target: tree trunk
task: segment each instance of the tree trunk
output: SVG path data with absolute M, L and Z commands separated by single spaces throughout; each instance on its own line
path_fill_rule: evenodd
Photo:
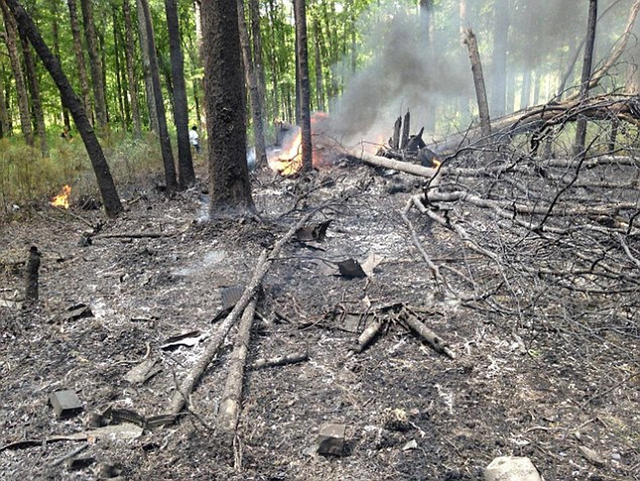
M 129 0 L 123 0 L 123 15 L 124 19 L 126 40 L 125 45 L 125 51 L 127 74 L 129 95 L 131 100 L 130 102 L 133 121 L 133 130 L 135 138 L 141 138 L 142 127 L 138 101 L 138 87 L 136 74 L 134 66 L 134 59 L 135 43 L 134 39 L 131 15 L 131 9 Z
M 103 75 L 101 61 L 99 54 L 96 30 L 94 22 L 92 0 L 80 0 L 83 19 L 83 23 L 86 43 L 90 61 L 90 66 L 96 113 L 96 119 L 99 126 L 104 127 L 108 122 L 105 95 L 105 87 L 103 81 Z
M 491 110 L 492 116 L 497 117 L 504 115 L 507 111 L 506 104 L 506 91 L 508 38 L 510 18 L 509 17 L 509 0 L 498 0 L 494 8 L 494 16 L 495 22 L 493 44 L 492 95 Z
M 264 125 L 266 109 L 266 85 L 264 65 L 262 53 L 262 38 L 260 24 L 260 12 L 258 0 L 249 0 L 249 13 L 251 24 L 251 34 L 253 58 L 253 67 L 255 71 L 258 91 L 261 117 L 261 124 Z
M 280 118 L 281 111 L 279 97 L 279 85 L 278 81 L 279 77 L 279 65 L 276 47 L 275 19 L 276 15 L 276 8 L 273 0 L 269 0 L 269 11 L 268 9 L 270 24 L 271 42 L 270 57 L 272 70 L 273 94 L 273 110 L 272 112 L 274 120 Z M 276 133 L 276 143 L 277 141 L 277 131 Z
M 3 76 L 0 72 L 0 138 L 8 137 L 12 135 L 11 126 L 9 119 L 9 114 L 7 109 L 6 100 L 4 93 L 4 85 Z
M 156 107 L 152 76 L 151 71 L 151 56 L 149 50 L 149 43 L 146 25 L 145 15 L 142 0 L 136 0 L 138 23 L 138 28 L 143 69 L 146 98 L 150 129 L 154 132 L 159 133 L 158 120 L 158 113 Z
M 205 94 L 208 138 L 208 158 L 210 182 L 210 216 L 213 218 L 221 215 L 254 209 L 246 160 L 245 101 L 241 51 L 238 27 L 238 14 L 237 3 L 229 0 L 202 0 L 201 5 L 203 40 Z
M 184 63 L 178 17 L 177 0 L 165 0 L 165 7 L 169 37 L 172 76 L 173 80 L 174 118 L 177 132 L 178 154 L 179 188 L 186 189 L 195 183 L 195 175 L 192 158 L 191 147 L 189 140 L 189 125 L 186 89 L 184 74 Z
M 61 68 L 59 63 L 45 43 L 31 18 L 17 0 L 1 0 L 6 3 L 12 11 L 21 30 L 28 38 L 59 89 L 65 104 L 73 117 L 92 164 L 104 205 L 106 214 L 112 218 L 124 210 L 121 204 L 102 149 L 89 121 L 80 100 L 74 91 L 69 81 Z
M 257 165 L 265 165 L 267 161 L 264 133 L 261 100 L 257 78 L 258 74 L 254 64 L 252 61 L 244 9 L 244 0 L 237 0 L 240 38 L 244 64 L 245 75 L 250 97 L 256 160 Z
M 48 155 L 48 146 L 44 116 L 40 92 L 40 87 L 37 72 L 31 51 L 31 47 L 27 38 L 22 33 L 20 36 L 22 45 L 22 49 L 25 67 L 25 70 L 31 101 L 33 116 L 35 118 L 36 132 L 39 142 L 41 153 L 44 158 Z
M 69 10 L 70 22 L 76 59 L 77 67 L 80 80 L 84 110 L 91 121 L 93 117 L 91 98 L 89 83 L 86 69 L 84 56 L 77 11 L 76 0 L 67 0 Z
M 32 128 L 29 109 L 28 96 L 21 60 L 17 43 L 18 35 L 16 23 L 9 9 L 5 0 L 0 0 L 0 6 L 3 14 L 6 33 L 5 37 L 5 41 L 7 45 L 11 65 L 15 80 L 18 100 L 18 105 L 22 134 L 27 144 L 33 147 L 34 143 L 34 136 Z
M 491 134 L 491 128 L 489 110 L 482 67 L 478 50 L 476 38 L 471 29 L 467 29 L 466 34 L 465 42 L 468 48 L 476 94 L 480 120 L 481 124 L 482 134 L 484 138 L 488 138 Z
M 59 62 L 61 58 L 60 54 L 59 33 L 58 14 L 59 0 L 52 0 L 52 6 L 51 11 L 52 19 L 53 49 L 54 54 Z M 62 117 L 63 124 L 67 131 L 71 129 L 69 113 L 67 109 L 63 105 L 62 99 L 60 96 L 60 103 L 61 107 Z
M 580 95 L 580 99 L 585 99 L 588 94 L 592 68 L 595 40 L 597 20 L 597 0 L 590 0 L 589 5 L 589 10 L 587 30 L 587 38 L 585 48 L 581 78 Z M 576 138 L 574 151 L 575 155 L 584 156 L 585 143 L 586 139 L 587 121 L 584 117 L 578 119 L 576 127 Z
M 531 91 L 532 71 L 529 69 L 525 69 L 523 76 L 522 86 L 520 100 L 520 104 L 519 109 L 523 109 L 528 107 L 530 105 Z
M 114 45 L 114 55 L 116 79 L 116 91 L 117 101 L 121 123 L 124 125 L 125 131 L 128 127 L 128 103 L 125 109 L 125 101 L 126 97 L 123 86 L 123 75 L 121 75 L 121 67 L 120 56 L 122 48 L 119 41 L 118 34 L 118 22 L 117 9 L 114 3 L 112 6 L 112 21 Z M 103 64 L 107 65 L 104 61 Z
M 433 0 L 420 0 L 420 27 L 421 43 L 426 53 L 426 59 L 433 59 L 433 42 L 431 36 L 431 31 L 433 7 Z M 435 122 L 436 118 L 435 111 L 435 106 L 434 102 L 435 96 L 431 96 L 430 100 L 425 106 L 426 110 L 425 115 L 426 115 L 425 124 L 426 129 L 431 132 L 435 131 Z
M 300 103 L 300 121 L 302 144 L 302 172 L 309 171 L 313 168 L 312 161 L 312 145 L 310 115 L 310 89 L 308 69 L 308 54 L 307 37 L 305 0 L 294 0 L 294 8 L 296 12 L 296 49 L 298 62 Z
M 319 24 L 315 17 L 313 22 L 314 40 L 315 68 L 316 92 L 316 97 L 317 107 L 320 112 L 325 110 L 322 63 L 320 37 L 321 37 Z
M 165 177 L 167 192 L 170 194 L 176 191 L 178 186 L 177 184 L 176 173 L 168 129 L 167 128 L 166 117 L 161 88 L 159 71 L 156 53 L 154 33 L 151 18 L 149 7 L 147 0 L 138 0 L 142 8 L 143 18 L 144 22 L 141 28 L 145 28 L 147 40 L 147 49 L 149 54 L 151 79 L 153 83 L 153 89 L 155 108 L 157 113 L 158 131 L 165 173 Z

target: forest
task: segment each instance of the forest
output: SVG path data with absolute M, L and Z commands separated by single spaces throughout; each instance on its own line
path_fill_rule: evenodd
M 441 480 L 445 481 L 640 480 L 640 320 L 640 0 L 12 0 L 0 0 L 0 378 L 0 479 Z

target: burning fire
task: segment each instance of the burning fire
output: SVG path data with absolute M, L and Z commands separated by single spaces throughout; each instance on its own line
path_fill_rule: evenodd
M 302 137 L 300 127 L 295 127 L 294 131 L 286 136 L 282 141 L 282 148 L 273 152 L 268 159 L 268 163 L 270 168 L 284 176 L 291 176 L 298 172 L 302 167 Z M 321 112 L 315 112 L 311 118 L 311 126 L 313 139 L 312 144 L 312 162 L 315 167 L 321 166 L 324 161 L 320 152 L 324 148 L 318 144 L 322 142 L 322 128 L 318 128 L 318 124 L 328 119 L 328 114 Z
M 69 185 L 65 185 L 62 190 L 62 192 L 51 200 L 50 204 L 55 207 L 61 207 L 65 209 L 69 208 L 70 204 L 69 200 L 71 192 L 71 188 Z

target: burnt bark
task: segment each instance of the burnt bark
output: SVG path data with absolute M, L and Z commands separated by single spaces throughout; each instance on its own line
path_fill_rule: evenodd
M 178 186 L 176 176 L 174 161 L 166 120 L 166 115 L 162 95 L 157 57 L 156 53 L 154 33 L 149 7 L 147 0 L 138 0 L 141 6 L 144 19 L 144 24 L 140 27 L 146 31 L 147 47 L 149 56 L 150 68 L 150 73 L 153 86 L 153 96 L 158 125 L 158 131 L 164 167 L 167 192 L 170 194 L 176 191 Z
M 583 64 L 581 76 L 580 99 L 584 100 L 588 94 L 593 61 L 593 54 L 595 42 L 597 19 L 597 0 L 590 0 L 589 5 L 589 11 L 587 29 L 587 39 L 585 45 Z M 577 120 L 575 147 L 574 151 L 576 155 L 584 155 L 587 125 L 587 120 L 584 116 Z
M 96 29 L 94 21 L 92 0 L 80 0 L 83 19 L 83 23 L 86 43 L 90 61 L 90 66 L 96 114 L 96 119 L 99 126 L 104 126 L 108 123 L 105 94 L 105 88 L 103 80 L 103 69 L 99 53 Z
M 16 22 L 9 9 L 5 0 L 0 0 L 0 7 L 3 15 L 6 33 L 5 39 L 7 46 L 12 70 L 14 75 L 17 93 L 21 130 L 26 143 L 32 147 L 34 144 L 34 138 L 29 109 L 27 89 L 17 42 L 18 34 Z
M 179 187 L 184 190 L 195 183 L 195 175 L 192 158 L 191 147 L 189 141 L 189 129 L 187 99 L 184 72 L 184 63 L 178 17 L 177 0 L 165 0 L 165 7 L 169 37 L 172 77 L 173 81 L 174 117 L 177 132 L 178 154 Z
M 37 301 L 39 297 L 39 271 L 41 255 L 36 246 L 31 246 L 29 252 L 29 257 L 27 263 L 26 273 L 25 302 L 29 303 L 33 303 Z
M 105 209 L 106 214 L 111 217 L 118 215 L 123 209 L 111 176 L 109 167 L 101 147 L 80 100 L 74 91 L 68 79 L 64 73 L 58 61 L 45 43 L 37 28 L 23 6 L 16 0 L 2 0 L 11 10 L 21 31 L 26 35 L 59 89 L 65 105 L 69 109 L 84 143 L 94 171 Z
M 201 6 L 203 42 L 205 95 L 208 139 L 208 158 L 210 182 L 210 217 L 254 209 L 251 193 L 246 157 L 245 108 L 244 77 L 238 27 L 238 16 L 237 3 L 226 0 L 202 0 Z
M 306 0 L 294 0 L 294 8 L 296 12 L 296 41 L 297 63 L 299 76 L 300 112 L 300 121 L 302 144 L 302 171 L 309 171 L 313 168 L 312 161 L 312 147 L 310 109 L 310 89 L 308 67 L 308 52 L 307 39 L 306 16 Z

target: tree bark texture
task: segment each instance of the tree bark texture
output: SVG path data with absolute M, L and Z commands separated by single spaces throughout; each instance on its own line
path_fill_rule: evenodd
M 82 94 L 83 105 L 86 113 L 91 121 L 93 118 L 91 96 L 82 43 L 80 29 L 77 12 L 77 7 L 76 0 L 67 0 L 69 11 L 70 23 L 78 72 Z
M 20 55 L 17 43 L 18 34 L 16 22 L 9 9 L 5 0 L 0 0 L 0 6 L 2 9 L 6 33 L 5 39 L 7 46 L 12 70 L 14 75 L 18 101 L 18 107 L 22 134 L 27 144 L 33 147 L 34 143 L 34 137 L 30 115 L 27 89 Z
M 149 44 L 144 10 L 142 0 L 136 0 L 136 8 L 138 19 L 138 30 L 139 36 L 145 87 L 147 108 L 150 129 L 154 132 L 159 133 L 158 120 L 158 114 L 156 108 L 155 99 L 151 69 L 151 64 L 149 48 Z
M 179 187 L 184 190 L 195 183 L 195 175 L 192 158 L 191 147 L 189 140 L 189 125 L 186 88 L 184 74 L 184 63 L 179 26 L 177 0 L 165 0 L 165 7 L 169 37 L 172 76 L 173 82 L 174 114 L 174 119 L 177 131 L 178 155 Z
M 35 120 L 36 130 L 36 134 L 38 138 L 42 156 L 45 157 L 48 155 L 48 146 L 45 122 L 40 91 L 40 87 L 37 73 L 30 45 L 28 39 L 22 33 L 20 36 L 25 67 L 25 70 L 29 93 L 31 98 L 32 113 Z
M 158 133 L 163 161 L 164 166 L 166 186 L 168 193 L 172 193 L 178 189 L 175 166 L 166 120 L 166 115 L 162 95 L 159 72 L 158 62 L 156 53 L 154 32 L 149 7 L 147 0 L 139 0 L 144 18 L 144 24 L 140 27 L 146 30 L 147 47 L 150 64 L 150 73 L 153 86 L 153 96 L 158 125 Z
M 251 192 L 246 157 L 245 108 L 244 78 L 238 27 L 238 16 L 237 3 L 229 0 L 202 0 L 201 6 L 203 37 L 204 75 L 208 141 L 208 158 L 210 182 L 210 213 L 211 217 L 235 211 L 240 211 L 254 208 Z
M 128 88 L 131 101 L 130 103 L 133 122 L 133 129 L 135 137 L 140 138 L 142 131 L 142 126 L 138 101 L 138 89 L 137 78 L 134 63 L 134 51 L 135 43 L 132 24 L 130 0 L 123 0 L 123 15 L 124 19 L 126 40 L 125 45 L 125 55 L 127 72 Z
M 296 44 L 299 78 L 300 110 L 300 123 L 302 143 L 302 172 L 312 170 L 312 138 L 310 112 L 310 89 L 308 67 L 308 55 L 305 0 L 294 0 L 294 7 L 296 11 Z
M 99 53 L 96 29 L 94 21 L 92 0 L 80 0 L 86 43 L 90 61 L 90 68 L 91 72 L 96 114 L 96 119 L 99 126 L 105 126 L 108 122 L 106 106 L 105 86 L 103 82 L 103 69 Z
M 580 92 L 580 99 L 584 100 L 588 94 L 593 61 L 593 53 L 595 44 L 595 40 L 597 21 L 597 10 L 598 4 L 597 0 L 590 0 L 589 5 L 589 9 L 587 29 L 587 33 L 581 77 Z M 583 153 L 585 146 L 587 126 L 587 119 L 582 117 L 577 120 L 575 147 L 574 153 L 577 155 L 585 155 Z
M 74 91 L 68 79 L 62 70 L 59 63 L 46 44 L 32 20 L 18 0 L 2 0 L 9 6 L 22 32 L 26 35 L 59 89 L 65 104 L 74 119 L 77 128 L 82 138 L 96 176 L 97 182 L 104 205 L 106 214 L 111 217 L 118 215 L 123 210 L 105 156 L 80 100 Z
M 263 124 L 262 105 L 257 78 L 258 74 L 251 56 L 251 49 L 249 43 L 249 37 L 246 24 L 243 0 L 237 0 L 240 37 L 246 81 L 249 91 L 255 148 L 257 165 L 266 165 L 267 159 Z
M 252 50 L 253 54 L 252 58 L 256 76 L 256 81 L 258 89 L 260 106 L 260 111 L 262 116 L 261 121 L 264 126 L 266 107 L 266 85 L 264 65 L 262 53 L 262 40 L 260 24 L 260 17 L 259 0 L 248 0 L 251 29 Z

